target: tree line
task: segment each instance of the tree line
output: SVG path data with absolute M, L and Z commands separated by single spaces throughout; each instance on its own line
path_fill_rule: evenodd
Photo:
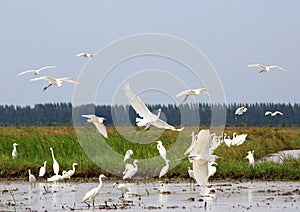
M 187 126 L 192 125 L 204 125 L 209 126 L 212 120 L 215 121 L 222 116 L 222 110 L 226 115 L 226 126 L 300 126 L 300 104 L 296 103 L 292 104 L 288 103 L 255 103 L 247 104 L 235 103 L 224 105 L 212 105 L 208 103 L 192 103 L 194 104 L 173 105 L 175 104 L 161 105 L 146 105 L 155 115 L 160 107 L 162 111 L 160 118 L 166 120 L 169 124 L 178 126 L 179 125 Z M 48 103 L 46 104 L 36 104 L 32 107 L 28 106 L 0 105 L 0 125 L 5 126 L 34 125 L 60 125 L 85 124 L 85 119 L 80 115 L 85 114 L 95 114 L 106 118 L 105 125 L 123 125 L 134 124 L 137 115 L 131 106 L 127 105 L 116 105 L 112 106 L 108 105 L 86 105 L 75 107 L 70 103 Z M 276 111 L 280 111 L 285 115 L 273 117 L 264 115 L 266 111 Z M 241 116 L 235 115 L 236 108 L 244 106 L 249 109 Z

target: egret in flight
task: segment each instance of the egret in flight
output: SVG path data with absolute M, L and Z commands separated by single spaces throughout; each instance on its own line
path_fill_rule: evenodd
M 235 115 L 241 115 L 247 111 L 248 109 L 246 107 L 242 106 L 242 107 L 237 108 L 235 112 Z
M 47 161 L 44 161 L 43 166 L 40 167 L 39 172 L 39 177 L 44 177 L 44 176 L 46 172 L 46 165 Z
M 195 144 L 196 136 L 194 132 L 192 132 L 191 137 L 192 135 L 192 139 L 191 144 L 187 150 L 185 151 L 184 155 L 186 155 L 190 154 L 193 150 Z
M 103 120 L 104 122 L 105 118 L 96 116 L 97 115 L 90 114 L 92 115 L 82 115 L 82 117 L 88 118 L 87 121 L 88 122 L 92 122 L 101 134 L 106 138 L 108 137 L 106 128 L 104 124 L 103 125 Z
M 138 114 L 138 115 L 143 118 L 136 118 L 136 123 L 138 127 L 145 127 L 143 131 L 147 129 L 151 126 L 154 126 L 158 128 L 169 129 L 175 131 L 182 131 L 184 128 L 177 129 L 173 126 L 172 126 L 160 119 L 159 118 L 161 111 L 161 109 L 158 110 L 158 115 L 156 115 L 150 112 L 150 111 L 137 95 L 134 94 L 130 88 L 129 84 L 127 82 L 123 88 L 131 106 Z
M 44 87 L 44 91 L 48 88 L 53 85 L 58 85 L 56 86 L 61 87 L 64 81 L 67 82 L 75 84 L 79 84 L 79 82 L 71 78 L 65 77 L 67 78 L 55 78 L 48 76 L 41 76 L 43 77 L 34 78 L 29 81 L 45 80 L 49 81 L 48 82 L 48 86 Z
M 137 165 L 138 161 L 136 158 L 133 162 L 133 164 L 127 164 L 125 165 L 125 169 L 123 173 L 123 179 L 130 179 L 136 174 L 138 170 L 138 166 Z
M 129 158 L 130 160 L 131 155 L 133 154 L 133 150 L 130 149 L 126 151 L 124 158 L 124 162 L 126 162 Z
M 266 111 L 265 113 L 266 117 L 267 115 L 271 115 L 273 117 L 279 115 L 283 115 L 283 113 L 279 111 L 272 112 L 270 111 Z
M 209 89 L 204 88 L 201 88 L 197 89 L 192 89 L 184 90 L 177 94 L 176 97 L 179 97 L 185 95 L 184 99 L 182 103 L 185 103 L 187 100 L 189 96 L 196 96 L 200 94 L 201 92 L 208 95 L 209 97 L 210 95 L 210 94 L 208 90 Z
M 17 158 L 18 154 L 17 150 L 17 146 L 18 144 L 17 143 L 13 143 L 12 157 L 14 160 Z
M 102 178 L 106 178 L 106 176 L 102 174 L 99 177 L 99 185 L 96 187 L 92 189 L 86 193 L 82 200 L 82 202 L 87 204 L 90 208 L 90 204 L 87 202 L 93 201 L 93 207 L 95 207 L 94 202 L 95 197 L 97 196 L 102 185 Z
M 53 170 L 56 176 L 57 174 L 58 176 L 59 170 L 59 164 L 56 160 L 54 156 L 54 152 L 52 147 L 50 147 L 50 149 L 53 161 Z
M 281 70 L 286 70 L 280 66 L 276 65 L 269 66 L 265 66 L 260 64 L 249 64 L 248 67 L 256 67 L 260 68 L 260 69 L 259 73 L 268 72 L 271 70 L 269 69 L 275 69 L 273 68 Z
M 81 57 L 92 58 L 95 56 L 93 54 L 85 53 L 80 53 L 75 56 Z
M 22 75 L 28 73 L 35 73 L 33 74 L 38 75 L 40 72 L 41 71 L 45 69 L 51 68 L 55 68 L 57 66 L 46 66 L 38 69 L 28 70 L 20 73 L 17 75 Z

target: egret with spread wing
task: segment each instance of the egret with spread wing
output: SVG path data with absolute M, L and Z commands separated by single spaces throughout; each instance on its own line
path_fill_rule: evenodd
M 210 95 L 210 94 L 208 90 L 209 89 L 204 88 L 201 88 L 197 89 L 192 89 L 184 90 L 177 94 L 176 97 L 179 97 L 185 95 L 184 99 L 182 103 L 185 103 L 187 100 L 189 96 L 196 96 L 200 94 L 201 92 L 207 94 L 209 97 Z
M 55 68 L 57 66 L 46 66 L 38 69 L 28 70 L 20 73 L 17 75 L 22 75 L 28 73 L 35 73 L 33 74 L 38 75 L 40 72 L 41 71 L 45 69 L 51 68 Z
M 259 67 L 260 69 L 259 73 L 265 72 L 269 72 L 271 70 L 269 69 L 273 69 L 275 68 L 281 70 L 286 70 L 280 66 L 276 65 L 269 66 L 265 66 L 260 64 L 249 64 L 248 67 Z
M 265 113 L 266 117 L 267 115 L 271 115 L 273 117 L 277 115 L 283 115 L 283 113 L 279 111 L 272 112 L 270 111 L 266 111 Z
M 61 87 L 64 81 L 67 82 L 75 84 L 79 84 L 79 82 L 71 78 L 65 77 L 67 78 L 55 78 L 48 76 L 41 76 L 43 77 L 34 78 L 29 81 L 45 80 L 47 80 L 49 84 L 48 86 L 44 87 L 44 91 L 48 88 L 53 85 L 58 85 L 56 86 Z
M 95 56 L 93 54 L 85 53 L 80 53 L 75 56 L 81 57 L 92 58 Z
M 101 134 L 106 138 L 108 137 L 106 128 L 104 124 L 103 125 L 103 120 L 104 122 L 105 118 L 96 116 L 97 115 L 90 114 L 92 115 L 82 115 L 82 117 L 88 118 L 87 121 L 88 122 L 92 122 Z

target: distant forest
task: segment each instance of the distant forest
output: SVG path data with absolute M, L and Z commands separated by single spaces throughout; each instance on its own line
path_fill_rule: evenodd
M 204 125 L 209 126 L 211 122 L 211 114 L 212 108 L 219 108 L 227 112 L 226 121 L 226 126 L 300 126 L 300 103 L 290 104 L 268 103 L 243 104 L 235 103 L 224 106 L 225 105 L 213 105 L 206 103 L 200 103 L 198 104 L 193 104 L 175 105 L 171 104 L 167 105 L 147 105 L 151 111 L 157 111 L 160 107 L 162 110 L 162 119 L 166 119 L 169 124 L 179 126 L 184 118 L 184 126 L 193 125 Z M 106 118 L 105 125 L 126 125 L 130 123 L 134 123 L 137 115 L 133 109 L 129 106 L 117 105 L 113 106 L 105 105 L 96 106 L 92 105 L 84 106 L 73 108 L 71 103 L 48 103 L 46 104 L 37 104 L 32 107 L 28 106 L 24 106 L 4 105 L 0 106 L 0 125 L 5 126 L 36 125 L 45 125 L 49 126 L 54 125 L 73 125 L 72 112 L 73 110 L 74 118 L 76 124 L 81 124 L 85 123 L 85 119 L 80 116 L 82 114 L 88 114 L 88 112 L 95 111 L 95 114 Z M 240 116 L 234 114 L 236 109 L 241 106 L 244 106 L 248 108 L 247 112 Z M 283 116 L 278 115 L 274 117 L 263 115 L 267 111 L 274 111 L 276 110 L 283 112 Z M 200 119 L 195 118 L 195 114 L 199 115 Z M 185 117 L 180 117 L 183 113 Z

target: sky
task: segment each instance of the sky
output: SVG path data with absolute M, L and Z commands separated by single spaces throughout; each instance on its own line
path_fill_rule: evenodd
M 1 89 L 0 104 L 31 105 L 39 103 L 64 102 L 73 102 L 75 85 L 66 83 L 60 88 L 52 86 L 47 91 L 43 91 L 43 87 L 47 85 L 47 81 L 29 81 L 36 76 L 28 74 L 20 76 L 16 75 L 23 71 L 53 64 L 57 68 L 45 70 L 40 76 L 47 75 L 55 77 L 71 77 L 78 80 L 91 61 L 85 58 L 76 57 L 77 53 L 86 52 L 100 55 L 101 50 L 117 40 L 138 34 L 151 33 L 170 35 L 188 42 L 200 51 L 207 59 L 215 71 L 221 83 L 227 103 L 244 103 L 267 102 L 291 103 L 300 102 L 299 64 L 300 46 L 300 2 L 296 0 L 287 1 L 267 0 L 239 1 L 235 0 L 223 1 L 190 1 L 186 2 L 170 0 L 159 1 L 155 0 L 151 1 L 135 0 L 118 1 L 112 0 L 108 1 L 94 0 L 85 1 L 67 0 L 38 1 L 34 0 L 20 1 L 1 1 L 0 14 L 0 24 L 1 28 L 0 47 L 1 74 L 0 83 Z M 175 61 L 153 56 L 145 56 L 130 59 L 118 65 L 106 76 L 104 84 L 95 95 L 95 104 L 111 104 L 114 94 L 120 83 L 124 83 L 128 77 L 145 70 L 162 70 L 166 72 L 170 72 L 184 82 L 187 87 L 192 88 L 203 87 L 205 83 L 196 80 L 189 74 L 181 74 L 187 69 Z M 148 103 L 174 103 L 174 98 L 152 92 L 144 93 L 143 100 Z M 275 70 L 260 74 L 257 69 L 246 66 L 252 63 L 258 63 L 268 65 L 280 65 L 288 71 Z M 208 97 L 203 95 L 193 99 L 197 101 L 209 101 Z M 161 83 L 158 76 L 157 83 Z

